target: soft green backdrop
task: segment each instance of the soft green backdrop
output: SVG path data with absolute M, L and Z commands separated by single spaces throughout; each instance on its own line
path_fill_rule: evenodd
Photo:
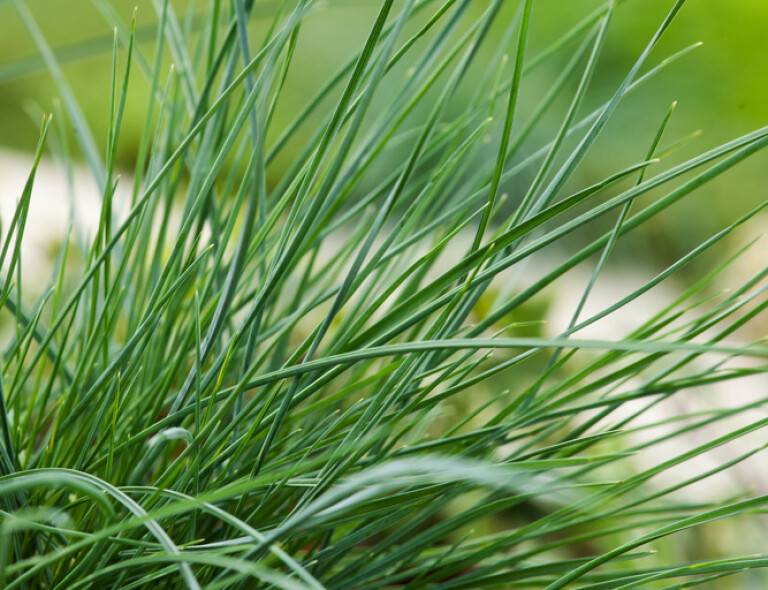
M 678 98 L 681 105 L 671 127 L 672 135 L 682 137 L 701 128 L 703 134 L 671 157 L 676 160 L 768 122 L 768 78 L 765 67 L 768 56 L 768 3 L 764 0 L 689 0 L 651 59 L 652 64 L 674 51 L 699 40 L 705 43 L 626 101 L 620 114 L 582 169 L 582 181 L 602 177 L 607 170 L 638 158 L 638 137 L 648 135 L 671 101 Z M 63 63 L 65 72 L 99 141 L 106 136 L 112 28 L 92 0 L 25 0 Z M 57 91 L 37 54 L 35 46 L 9 0 L 0 0 L 0 145 L 27 150 L 35 143 L 38 109 L 50 109 Z M 327 0 L 308 20 L 276 124 L 284 126 L 294 112 L 366 35 L 378 3 L 373 0 Z M 661 258 L 677 253 L 686 243 L 719 227 L 723 220 L 763 198 L 768 158 L 760 154 L 680 206 L 650 229 L 655 238 L 649 244 Z M 632 63 L 673 2 L 669 0 L 624 0 L 616 13 L 587 108 L 608 96 Z M 535 3 L 533 41 L 534 48 L 542 46 L 600 3 L 595 0 L 539 0 Z M 146 88 L 137 74 L 133 78 L 119 157 L 125 166 L 130 165 L 143 121 Z M 155 14 L 151 0 L 119 1 L 110 2 L 127 21 L 135 5 L 142 51 L 151 52 Z M 563 55 L 527 81 L 522 99 L 532 105 L 557 74 Z M 257 0 L 253 27 L 255 36 L 264 28 L 276 2 Z M 201 0 L 175 0 L 171 3 L 181 16 L 194 13 L 204 5 Z M 289 150 L 270 172 L 274 181 L 291 155 Z M 509 0 L 505 9 L 510 17 L 517 3 Z M 478 0 L 474 10 L 482 10 L 488 0 Z M 558 111 L 549 121 L 556 126 Z

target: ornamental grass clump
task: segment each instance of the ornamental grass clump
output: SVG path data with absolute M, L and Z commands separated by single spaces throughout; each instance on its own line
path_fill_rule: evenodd
M 306 22 L 323 4 L 314 0 L 276 2 L 254 29 L 252 0 L 209 1 L 195 19 L 183 17 L 168 0 L 157 0 L 153 43 L 137 43 L 134 26 L 105 0 L 93 1 L 115 29 L 111 87 L 103 90 L 110 116 L 106 137 L 95 137 L 53 51 L 23 0 L 11 0 L 58 88 L 59 106 L 42 120 L 33 166 L 13 217 L 4 220 L 0 254 L 5 332 L 0 420 L 0 583 L 6 588 L 435 588 L 723 588 L 761 578 L 768 556 L 739 546 L 697 551 L 715 520 L 751 529 L 768 498 L 744 487 L 736 497 L 687 496 L 688 489 L 748 460 L 763 449 L 763 399 L 740 397 L 744 381 L 765 374 L 768 346 L 743 336 L 768 305 L 766 269 L 721 293 L 723 276 L 740 254 L 725 249 L 726 239 L 763 208 L 734 212 L 721 228 L 617 299 L 595 308 L 590 299 L 617 259 L 620 240 L 645 238 L 642 230 L 680 201 L 701 198 L 699 189 L 768 145 L 768 128 L 761 128 L 679 162 L 672 158 L 674 106 L 644 112 L 648 135 L 623 138 L 636 158 L 585 183 L 583 165 L 599 138 L 622 130 L 609 127 L 627 96 L 679 62 L 695 45 L 663 56 L 655 48 L 686 3 L 675 0 L 622 79 L 596 108 L 585 106 L 614 12 L 641 8 L 608 0 L 556 39 L 531 39 L 539 2 L 492 0 L 380 0 L 361 46 L 295 110 L 284 98 Z M 81 158 L 101 193 L 97 228 L 72 224 L 57 250 L 50 279 L 41 289 L 28 284 L 22 248 L 31 199 L 60 199 L 35 191 L 36 173 L 48 152 L 71 171 Z M 612 339 L 589 339 L 584 330 L 609 323 L 673 276 L 682 290 Z M 144 122 L 131 171 L 117 165 L 130 87 L 147 86 Z M 547 320 L 548 301 L 576 267 L 589 269 L 565 326 Z M 738 403 L 689 412 L 671 403 L 691 393 L 702 398 L 724 386 Z M 531 97 L 527 81 L 557 64 L 559 73 L 541 96 Z

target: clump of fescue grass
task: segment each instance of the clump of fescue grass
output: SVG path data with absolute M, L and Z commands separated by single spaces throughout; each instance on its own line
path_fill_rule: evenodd
M 684 3 L 678 0 L 608 101 L 587 115 L 582 108 L 616 3 L 607 2 L 536 54 L 527 49 L 536 1 L 521 0 L 514 20 L 498 20 L 504 0 L 491 0 L 478 11 L 472 0 L 381 0 L 364 44 L 282 129 L 273 126 L 304 21 L 318 3 L 310 0 L 280 2 L 267 32 L 257 39 L 247 34 L 252 1 L 212 2 L 200 34 L 192 34 L 167 1 L 158 0 L 155 49 L 142 52 L 106 0 L 94 2 L 116 26 L 109 131 L 103 151 L 93 137 L 51 50 L 22 0 L 13 1 L 61 90 L 62 108 L 54 123 L 44 118 L 34 165 L 14 218 L 4 223 L 2 303 L 16 324 L 4 353 L 2 397 L 0 576 L 6 588 L 547 588 L 685 588 L 766 566 L 764 554 L 686 563 L 680 553 L 652 554 L 655 542 L 716 520 L 762 512 L 768 497 L 741 498 L 714 504 L 682 503 L 676 493 L 759 452 L 760 445 L 692 476 L 679 466 L 768 426 L 765 417 L 715 438 L 708 428 L 759 403 L 666 420 L 672 428 L 656 441 L 640 443 L 631 434 L 660 420 L 648 411 L 669 398 L 705 386 L 761 373 L 768 347 L 733 343 L 727 338 L 766 308 L 765 271 L 718 299 L 707 300 L 707 290 L 728 262 L 717 267 L 620 340 L 579 340 L 580 330 L 612 315 L 711 249 L 760 209 L 748 211 L 624 298 L 591 316 L 584 305 L 619 240 L 768 144 L 768 128 L 759 129 L 674 166 L 655 166 L 672 111 L 646 114 L 657 130 L 636 141 L 637 161 L 569 194 L 580 165 L 625 96 L 692 48 L 651 64 L 651 52 Z M 50 284 L 41 295 L 26 292 L 20 247 L 37 166 L 48 146 L 63 157 L 69 123 L 103 196 L 99 228 L 84 241 L 74 228 L 61 248 Z M 507 326 L 510 318 L 581 262 L 594 268 L 567 329 L 553 338 Z M 119 175 L 114 164 L 129 83 L 138 75 L 147 79 L 150 95 L 128 203 L 113 202 Z M 560 78 L 525 117 L 517 103 L 532 70 L 570 52 Z M 504 274 L 560 244 L 560 263 L 513 290 Z M 544 116 L 563 95 L 569 102 L 560 126 L 542 146 L 528 147 Z M 655 456 L 655 445 L 692 431 L 705 439 L 676 455 Z M 297 137 L 301 143 L 274 187 L 267 180 L 277 157 Z M 613 228 L 574 249 L 573 233 L 609 219 Z M 652 458 L 651 467 L 636 467 L 634 453 Z M 657 475 L 673 477 L 673 484 L 652 485 Z M 747 368 L 734 363 L 742 356 L 758 360 Z M 477 63 L 487 50 L 499 59 Z

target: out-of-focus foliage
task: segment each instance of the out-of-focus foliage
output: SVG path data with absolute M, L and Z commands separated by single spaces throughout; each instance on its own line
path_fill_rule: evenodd
M 762 124 L 768 117 L 768 77 L 764 73 L 768 3 L 763 0 L 698 0 L 687 4 L 654 53 L 659 57 L 700 40 L 704 45 L 627 100 L 612 124 L 622 132 L 606 134 L 578 176 L 579 182 L 595 181 L 606 163 L 615 166 L 637 156 L 634 138 L 649 131 L 652 121 L 674 99 L 681 103 L 670 130 L 675 137 L 702 133 L 674 155 L 681 159 Z M 66 73 L 99 140 L 106 137 L 110 53 L 112 41 L 100 9 L 104 3 L 97 0 L 52 1 L 27 0 L 50 44 L 59 51 Z M 367 0 L 328 0 L 307 19 L 277 116 L 276 127 L 287 124 L 306 99 L 363 40 L 379 3 Z M 49 99 L 56 91 L 29 35 L 8 2 L 0 2 L 0 145 L 32 149 L 36 136 L 37 112 L 32 106 L 50 109 Z M 743 206 L 756 203 L 762 184 L 760 172 L 768 166 L 768 156 L 759 156 L 743 166 L 737 178 L 728 177 L 709 186 L 695 202 L 682 204 L 675 214 L 684 216 L 690 224 L 685 232 L 670 231 L 675 220 L 663 215 L 649 231 L 655 255 L 664 261 L 712 230 L 733 211 L 734 200 Z M 656 24 L 657 16 L 669 7 L 669 0 L 620 0 L 589 99 L 594 106 L 609 93 L 638 54 Z M 566 30 L 568 26 L 599 5 L 598 0 L 537 0 L 532 31 L 532 48 L 541 47 Z M 117 158 L 126 166 L 132 166 L 141 129 L 146 85 L 139 80 L 129 88 L 125 129 Z M 149 51 L 157 18 L 151 0 L 137 0 L 130 2 L 116 2 L 113 9 L 127 21 L 136 6 L 141 50 Z M 521 96 L 523 107 L 531 108 L 546 90 L 560 66 L 553 61 L 529 81 Z M 191 30 L 198 30 L 206 3 L 201 0 L 185 0 L 172 3 Z M 267 0 L 257 2 L 251 27 L 253 35 L 263 34 L 279 1 Z M 269 173 L 273 181 L 293 158 L 295 150 L 288 149 Z M 488 0 L 476 0 L 473 9 L 479 13 L 488 5 Z M 510 1 L 505 9 L 511 19 L 515 3 Z M 590 178 L 590 162 L 595 162 L 594 178 Z

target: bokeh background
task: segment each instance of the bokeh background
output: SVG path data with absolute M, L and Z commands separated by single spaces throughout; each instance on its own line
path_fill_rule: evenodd
M 628 98 L 581 171 L 583 182 L 602 177 L 605 171 L 639 158 L 636 137 L 650 134 L 672 99 L 681 102 L 668 136 L 679 138 L 701 133 L 673 155 L 680 159 L 768 122 L 768 76 L 764 75 L 767 56 L 768 4 L 765 0 L 689 0 L 653 55 L 650 64 L 698 40 L 703 44 Z M 98 141 L 106 139 L 112 39 L 112 25 L 102 6 L 108 4 L 127 22 L 135 6 L 141 51 L 151 53 L 156 19 L 152 0 L 105 2 L 101 0 L 25 0 L 59 60 Z M 30 150 L 36 141 L 39 109 L 50 110 L 58 92 L 30 36 L 10 2 L 0 0 L 0 145 L 16 150 Z M 370 0 L 328 0 L 308 18 L 275 127 L 280 128 L 355 49 L 367 33 L 378 3 Z M 680 253 L 682 248 L 717 228 L 737 210 L 757 202 L 764 187 L 763 171 L 768 167 L 768 158 L 758 156 L 700 192 L 696 199 L 686 200 L 648 229 L 654 236 L 642 246 L 627 239 L 622 247 L 642 248 L 662 261 Z M 588 107 L 609 96 L 633 62 L 672 3 L 668 0 L 625 0 L 619 4 L 593 84 Z M 537 0 L 531 38 L 533 51 L 544 46 L 601 3 L 596 0 Z M 142 127 L 147 89 L 138 75 L 133 77 L 119 155 L 121 163 L 130 168 Z M 532 106 L 551 84 L 568 56 L 562 55 L 541 68 L 526 82 L 522 100 Z M 204 4 L 201 0 L 172 0 L 173 7 L 192 29 L 205 25 L 196 18 Z M 252 25 L 254 36 L 263 31 L 279 2 L 257 1 Z M 279 176 L 291 157 L 290 148 L 270 171 L 273 180 Z M 509 19 L 517 3 L 510 1 L 505 9 Z M 557 125 L 561 110 L 554 109 L 551 125 Z M 474 10 L 482 11 L 488 0 L 477 0 Z M 676 223 L 679 216 L 687 220 L 684 229 Z M 496 67 L 488 50 L 488 68 Z
M 661 148 L 681 142 L 660 164 L 663 169 L 768 123 L 768 76 L 764 75 L 767 57 L 768 3 L 764 0 L 688 0 L 648 60 L 643 73 L 681 49 L 702 43 L 627 97 L 575 175 L 572 188 L 581 188 L 641 159 L 671 101 L 680 101 Z M 114 22 L 129 23 L 135 9 L 138 50 L 149 62 L 152 58 L 160 0 L 76 0 L 70 1 L 24 0 L 52 49 L 100 147 L 106 143 Z M 641 283 L 765 198 L 768 153 L 758 153 L 618 242 L 611 276 L 617 285 Z M 1 210 L 11 212 L 29 168 L 28 155 L 36 142 L 41 111 L 56 112 L 60 93 L 31 35 L 9 0 L 0 0 L 0 170 L 15 177 L 0 184 Z M 373 0 L 322 0 L 306 20 L 272 128 L 275 136 L 288 124 L 331 75 L 357 51 L 367 35 L 379 4 Z M 581 110 L 583 116 L 611 96 L 673 4 L 672 0 L 619 0 L 589 93 Z M 536 55 L 599 5 L 603 0 L 536 0 L 528 56 Z M 146 111 L 148 86 L 137 67 L 131 80 L 118 154 L 119 165 L 127 171 L 132 170 Z M 522 122 L 553 84 L 576 46 L 572 43 L 526 77 L 521 96 Z M 765 215 L 740 230 L 712 255 L 693 262 L 668 282 L 678 288 L 764 231 Z M 471 74 L 477 79 L 499 67 L 499 56 L 504 50 L 501 29 L 513 18 L 518 3 L 508 0 Z M 559 125 L 579 78 L 577 73 L 523 148 L 521 157 L 550 140 Z M 170 0 L 182 27 L 189 29 L 190 46 L 208 25 L 203 15 L 209 0 Z M 319 116 L 302 127 L 268 170 L 270 184 L 277 183 L 321 120 Z M 281 1 L 257 0 L 250 26 L 254 41 L 264 34 Z M 765 245 L 757 245 L 735 265 L 739 281 L 761 266 Z M 575 247 L 610 227 L 613 218 L 607 218 L 572 236 L 569 246 Z M 570 313 L 571 301 L 562 288 L 553 298 L 554 314 L 564 317 Z M 501 189 L 519 196 L 532 172 Z M 40 211 L 50 221 L 65 217 L 47 201 Z M 468 101 L 475 90 L 471 79 L 460 87 Z M 471 9 L 481 14 L 490 0 L 475 0 Z M 77 198 L 95 203 L 97 197 L 80 191 Z M 461 109 L 462 93 L 453 102 L 454 115 Z M 332 107 L 333 96 L 319 112 L 322 116 Z M 405 62 L 398 76 L 402 81 L 408 69 Z M 70 126 L 70 146 L 78 144 Z M 56 243 L 38 245 L 54 251 Z M 379 104 L 387 100 L 385 84 Z M 768 321 L 755 324 L 768 331 Z M 605 299 L 616 297 L 609 288 Z M 373 178 L 362 190 L 375 185 Z

